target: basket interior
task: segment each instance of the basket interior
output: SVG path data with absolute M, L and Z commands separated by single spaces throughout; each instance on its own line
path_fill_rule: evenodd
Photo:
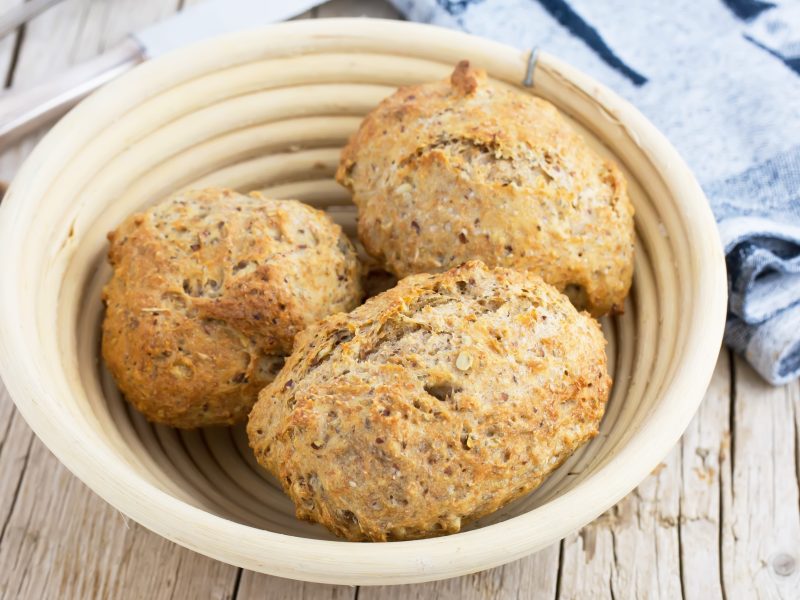
M 332 180 L 340 150 L 365 113 L 400 85 L 447 77 L 453 65 L 414 57 L 342 53 L 325 55 L 325 73 L 320 73 L 308 56 L 276 58 L 251 63 L 194 79 L 180 96 L 205 99 L 174 114 L 158 112 L 178 100 L 164 93 L 133 109 L 142 112 L 148 127 L 134 132 L 135 140 L 105 163 L 78 194 L 79 206 L 70 229 L 81 233 L 67 238 L 68 259 L 60 300 L 59 339 L 63 351 L 77 356 L 74 368 L 85 392 L 75 406 L 109 445 L 154 485 L 178 499 L 230 520 L 266 530 L 302 537 L 333 539 L 324 528 L 295 519 L 293 506 L 274 479 L 257 466 L 248 446 L 243 426 L 185 431 L 150 424 L 123 400 L 99 358 L 99 335 L 102 310 L 99 291 L 110 276 L 105 235 L 127 215 L 180 189 L 222 185 L 243 191 L 262 190 L 267 196 L 298 199 L 327 210 L 351 237 L 355 237 L 355 210 L 346 191 Z M 637 215 L 637 250 L 634 286 L 623 316 L 603 321 L 614 388 L 599 435 L 578 451 L 536 491 L 468 527 L 480 527 L 527 512 L 566 492 L 606 461 L 649 411 L 655 394 L 647 380 L 670 367 L 653 348 L 662 327 L 677 324 L 677 315 L 659 304 L 659 287 L 665 279 L 674 285 L 674 271 L 666 263 L 654 264 L 651 255 L 670 255 L 659 216 L 636 173 L 579 120 L 571 118 L 597 152 L 613 157 L 625 169 Z

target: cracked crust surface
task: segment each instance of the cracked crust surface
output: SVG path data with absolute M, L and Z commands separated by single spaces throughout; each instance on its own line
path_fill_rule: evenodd
M 606 365 L 605 341 L 598 323 L 585 313 L 578 313 L 566 297 L 533 273 L 501 268 L 490 269 L 477 260 L 444 273 L 411 276 L 348 314 L 332 315 L 298 335 L 293 353 L 275 380 L 261 392 L 248 420 L 248 437 L 259 463 L 274 474 L 296 505 L 298 517 L 323 524 L 337 535 L 352 540 L 384 541 L 420 538 L 458 532 L 463 524 L 490 513 L 535 488 L 577 448 L 597 433 L 611 384 Z
M 106 310 L 103 326 L 102 355 L 124 396 L 151 421 L 184 428 L 233 423 L 245 418 L 260 390 L 275 377 L 291 348 L 295 334 L 305 326 L 333 312 L 350 310 L 362 300 L 360 269 L 353 246 L 327 215 L 297 201 L 268 199 L 256 194 L 246 196 L 229 190 L 209 189 L 180 194 L 131 217 L 109 234 L 112 277 L 102 292 Z
M 626 182 L 616 165 L 597 156 L 550 102 L 489 82 L 484 72 L 461 61 L 449 80 L 401 88 L 370 113 L 343 151 L 336 179 L 351 191 L 359 212 L 358 232 L 365 249 L 399 277 L 415 273 L 442 271 L 471 259 L 480 259 L 489 265 L 531 270 L 569 295 L 578 308 L 586 308 L 595 316 L 621 311 L 631 283 L 633 267 L 633 208 L 626 191 Z

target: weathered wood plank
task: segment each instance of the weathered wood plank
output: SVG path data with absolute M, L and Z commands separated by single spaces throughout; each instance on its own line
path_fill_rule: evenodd
M 28 465 L 0 549 L 0 596 L 12 598 L 193 598 L 213 592 L 215 597 L 230 597 L 235 577 L 235 569 L 178 547 L 164 539 L 125 519 L 69 473 L 37 440 L 32 446 Z
M 704 600 L 723 597 L 721 544 L 723 479 L 730 471 L 730 438 L 729 423 L 731 379 L 730 356 L 728 350 L 723 350 L 706 396 L 698 412 L 682 438 L 681 466 L 682 478 L 680 529 L 682 574 L 684 597 L 688 600 Z
M 33 435 L 21 416 L 13 409 L 13 405 L 5 389 L 0 382 L 0 492 L 0 544 L 1 546 L 13 511 L 19 499 L 19 490 L 21 481 L 28 464 L 33 439 Z
M 798 439 L 797 416 L 800 409 L 800 385 L 796 382 L 784 387 L 773 388 L 761 380 L 747 364 L 737 358 L 734 365 L 735 383 L 731 423 L 732 444 L 729 477 L 723 478 L 723 529 L 722 544 L 724 585 L 728 598 L 797 598 L 800 594 L 800 525 L 797 450 Z
M 248 571 L 243 571 L 236 598 L 238 600 L 282 600 L 286 599 L 309 600 L 355 600 L 357 588 L 350 586 L 340 586 L 300 582 L 269 576 Z
M 84 0 L 68 0 L 46 11 L 26 24 L 10 84 L 12 88 L 24 87 L 41 82 L 46 76 L 72 64 L 71 55 L 75 47 L 75 42 L 79 37 L 88 8 L 89 3 Z M 4 149 L 0 157 L 0 178 L 9 181 L 44 132 L 37 132 L 27 137 L 10 148 Z
M 424 600 L 428 599 L 447 600 L 512 600 L 520 598 L 555 598 L 559 556 L 559 544 L 555 544 L 535 554 L 521 560 L 493 569 L 458 578 L 435 582 L 420 584 L 393 586 L 361 587 L 359 593 L 358 600 L 399 600 L 412 599 Z
M 24 87 L 41 82 L 49 75 L 78 62 L 90 58 L 119 42 L 129 33 L 149 23 L 154 22 L 175 11 L 177 6 L 177 0 L 121 0 L 99 2 L 88 0 L 66 0 L 38 16 L 25 26 L 25 32 L 13 74 L 12 87 Z M 43 135 L 44 131 L 29 136 L 0 155 L 0 179 L 10 180 L 24 159 Z

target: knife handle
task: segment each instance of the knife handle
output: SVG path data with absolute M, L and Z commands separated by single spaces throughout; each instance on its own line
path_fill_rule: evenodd
M 144 53 L 140 45 L 131 37 L 99 56 L 74 66 L 42 83 L 20 91 L 11 90 L 0 95 L 0 150 L 6 147 L 12 142 L 61 116 L 83 98 L 99 87 L 135 66 L 144 60 Z

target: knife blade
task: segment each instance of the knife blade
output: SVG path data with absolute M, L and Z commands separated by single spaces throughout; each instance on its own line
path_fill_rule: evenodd
M 326 0 L 206 0 L 169 18 L 130 35 L 121 43 L 97 57 L 74 66 L 44 83 L 22 90 L 14 90 L 0 94 L 0 149 L 23 136 L 61 116 L 79 101 L 96 89 L 142 62 L 208 37 L 259 26 L 288 19 L 324 2 Z
M 153 58 L 173 50 L 206 38 L 221 34 L 255 27 L 261 25 L 286 20 L 324 2 L 326 0 L 206 0 L 187 9 L 177 15 L 157 23 L 131 35 L 141 44 L 147 58 Z

